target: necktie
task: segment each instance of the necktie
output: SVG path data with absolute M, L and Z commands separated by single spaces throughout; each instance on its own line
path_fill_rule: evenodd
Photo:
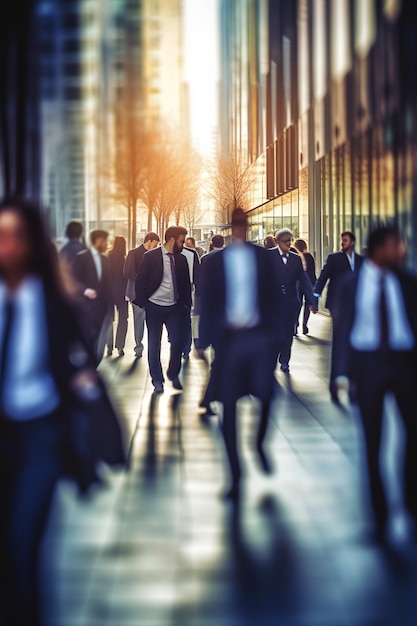
M 175 302 L 179 301 L 178 300 L 178 291 L 176 275 L 174 255 L 172 253 L 168 253 L 168 254 L 170 261 L 172 280 L 173 285 L 174 297 Z
M 4 387 L 6 376 L 6 371 L 9 358 L 9 347 L 11 334 L 11 330 L 14 312 L 14 305 L 12 299 L 7 299 L 4 309 L 4 326 L 1 349 L 0 360 L 0 415 L 4 415 L 3 403 L 4 395 Z
M 383 275 L 380 281 L 380 294 L 379 307 L 380 329 L 380 351 L 387 351 L 389 348 L 389 326 L 388 313 L 386 293 L 385 281 L 385 277 Z

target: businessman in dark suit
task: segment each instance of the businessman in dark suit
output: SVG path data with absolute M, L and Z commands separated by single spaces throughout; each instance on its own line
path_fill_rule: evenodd
M 329 310 L 332 317 L 332 343 L 331 366 L 329 386 L 331 397 L 334 402 L 338 404 L 338 397 L 334 385 L 334 352 L 335 338 L 338 331 L 337 300 L 338 286 L 345 275 L 350 273 L 357 274 L 365 258 L 354 251 L 356 239 L 353 233 L 349 231 L 344 231 L 341 236 L 341 251 L 329 255 L 317 281 L 313 289 L 315 298 L 319 298 L 327 282 L 328 284 L 325 306 Z
M 405 251 L 402 238 L 397 230 L 391 227 L 381 227 L 371 233 L 368 242 L 368 256 L 357 274 L 347 275 L 339 285 L 340 292 L 336 300 L 336 312 L 340 317 L 338 332 L 335 338 L 335 384 L 338 391 L 353 386 L 355 400 L 359 406 L 363 427 L 372 507 L 375 517 L 375 538 L 384 540 L 389 514 L 380 467 L 380 447 L 384 397 L 389 393 L 394 395 L 405 426 L 405 456 L 404 487 L 405 505 L 416 523 L 417 516 L 417 397 L 415 390 L 417 375 L 417 278 L 401 269 Z
M 73 271 L 75 282 L 76 306 L 79 312 L 80 325 L 84 333 L 87 344 L 96 358 L 96 364 L 99 364 L 103 356 L 109 317 L 112 311 L 112 303 L 109 260 L 105 253 L 107 247 L 108 231 L 97 229 L 90 232 L 90 247 L 86 250 L 78 253 L 74 262 Z
M 140 265 L 136 283 L 136 295 L 134 303 L 145 310 L 148 333 L 148 356 L 149 368 L 155 392 L 160 393 L 164 391 L 164 377 L 160 357 L 162 329 L 166 327 L 171 348 L 167 376 L 172 382 L 174 388 L 181 390 L 182 386 L 179 377 L 181 366 L 181 358 L 187 330 L 187 319 L 189 319 L 191 306 L 191 287 L 189 267 L 185 256 L 181 254 L 187 232 L 185 228 L 174 226 L 168 228 L 165 234 L 165 243 L 156 249 L 146 252 Z
M 263 449 L 263 444 L 267 428 L 270 405 L 276 386 L 274 374 L 278 351 L 278 332 L 277 317 L 279 313 L 278 293 L 271 288 L 271 282 L 276 278 L 276 267 L 268 251 L 260 247 L 246 242 L 247 218 L 243 209 L 235 209 L 232 215 L 232 244 L 223 250 L 209 255 L 204 263 L 204 272 L 201 285 L 201 306 L 199 330 L 199 357 L 204 358 L 205 349 L 210 346 L 214 347 L 215 357 L 210 371 L 211 400 L 217 400 L 223 404 L 222 430 L 231 470 L 232 484 L 226 496 L 235 499 L 239 494 L 241 471 L 237 448 L 236 417 L 236 402 L 243 396 L 252 395 L 260 399 L 262 404 L 261 417 L 257 440 L 257 448 L 263 469 L 268 473 L 271 469 Z
M 281 335 L 279 357 L 280 369 L 285 373 L 290 373 L 289 364 L 294 333 L 294 327 L 300 308 L 300 290 L 305 294 L 306 303 L 312 311 L 316 313 L 316 302 L 308 276 L 303 267 L 301 257 L 290 250 L 293 234 L 289 229 L 283 228 L 276 233 L 277 247 L 267 250 L 273 258 L 277 269 L 278 283 L 271 283 L 270 288 L 276 288 L 281 302 L 279 317 L 276 322 L 279 327 Z
M 148 232 L 145 237 L 143 243 L 137 247 L 129 251 L 124 264 L 123 273 L 124 277 L 127 278 L 126 295 L 126 299 L 131 302 L 133 315 L 135 344 L 134 352 L 137 358 L 141 358 L 143 351 L 143 340 L 145 321 L 145 311 L 133 303 L 136 295 L 135 290 L 135 283 L 141 261 L 144 255 L 147 251 L 155 248 L 159 245 L 160 239 L 156 233 L 152 232 Z
M 192 295 L 192 307 L 190 313 L 190 317 L 187 321 L 187 332 L 182 356 L 187 362 L 189 359 L 194 335 L 193 322 L 195 306 L 195 291 L 200 269 L 200 258 L 195 248 L 184 245 L 183 248 L 182 253 L 186 258 L 189 266 Z M 187 238 L 185 242 L 191 242 L 194 238 Z

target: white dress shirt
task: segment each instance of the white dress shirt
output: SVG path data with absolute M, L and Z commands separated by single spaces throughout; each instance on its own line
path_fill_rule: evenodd
M 353 251 L 351 255 L 350 255 L 347 253 L 345 253 L 347 257 L 352 272 L 354 272 L 355 268 L 355 254 Z
M 24 280 L 14 293 L 15 313 L 13 319 L 8 353 L 11 357 L 6 365 L 3 404 L 6 413 L 9 418 L 16 420 L 30 420 L 45 416 L 57 409 L 60 403 L 60 396 L 49 366 L 49 351 L 44 289 L 41 280 L 36 277 L 31 277 Z M 3 336 L 5 318 L 3 313 L 3 309 L 7 295 L 6 285 L 0 281 L 0 342 L 4 341 Z
M 350 339 L 351 344 L 354 349 L 364 351 L 375 351 L 379 348 L 380 327 L 379 308 L 380 286 L 381 278 L 385 273 L 385 284 L 388 313 L 388 327 L 389 345 L 392 350 L 403 351 L 412 350 L 415 346 L 415 340 L 406 311 L 402 290 L 398 279 L 392 271 L 384 272 L 370 260 L 365 260 L 359 275 L 355 309 L 355 319 Z
M 288 260 L 289 255 L 290 254 L 286 252 L 284 253 L 278 245 L 277 248 L 281 257 L 281 258 L 285 265 L 286 265 Z
M 151 303 L 161 306 L 171 306 L 175 304 L 173 280 L 172 275 L 170 258 L 167 250 L 163 244 L 161 250 L 163 262 L 163 275 L 161 283 L 157 290 L 153 293 L 149 299 Z
M 101 280 L 102 274 L 102 261 L 101 256 L 97 249 L 93 247 L 90 247 L 90 251 L 92 255 L 96 269 L 97 273 L 98 279 Z
M 255 252 L 250 245 L 235 243 L 224 249 L 224 256 L 226 287 L 226 320 L 229 327 L 237 329 L 242 329 L 253 328 L 259 323 L 260 319 L 257 302 L 257 269 Z

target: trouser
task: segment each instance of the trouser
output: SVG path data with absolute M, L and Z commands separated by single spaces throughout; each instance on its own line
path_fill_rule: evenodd
M 125 346 L 128 324 L 128 302 L 125 300 L 120 300 L 115 305 L 117 312 L 117 326 L 115 340 L 114 339 L 114 315 L 108 329 L 107 340 L 107 348 L 111 351 L 114 347 L 119 350 L 123 350 Z
M 281 365 L 288 365 L 291 357 L 294 332 L 294 326 L 297 313 L 296 309 L 290 308 L 282 318 L 280 322 L 280 347 L 278 360 Z
M 380 450 L 384 399 L 387 393 L 392 393 L 396 400 L 405 427 L 404 492 L 405 505 L 417 522 L 417 397 L 415 393 L 416 375 L 417 368 L 415 358 L 411 353 L 397 352 L 380 353 L 376 352 L 354 352 L 352 360 L 356 398 L 360 412 L 364 434 L 371 503 L 377 523 L 382 527 L 387 522 L 388 508 L 380 466 Z
M 55 414 L 44 418 L 22 422 L 0 419 L 0 500 L 1 504 L 0 525 L 0 623 L 4 626 L 38 626 L 42 624 L 40 600 L 39 577 L 39 558 L 40 546 L 46 526 L 55 487 L 61 472 L 62 456 L 59 416 Z
M 145 309 L 141 308 L 138 306 L 132 303 L 132 307 L 134 326 L 135 350 L 136 356 L 141 356 L 143 351 L 143 341 L 145 322 Z
M 179 304 L 169 306 L 159 306 L 148 301 L 146 305 L 146 323 L 148 331 L 148 361 L 151 378 L 154 385 L 165 382 L 160 358 L 161 342 L 163 327 L 165 326 L 167 330 L 170 347 L 170 355 L 167 376 L 169 380 L 174 380 L 179 374 L 181 367 L 181 360 L 184 341 L 186 334 L 186 321 L 190 310 Z
M 241 473 L 237 444 L 236 420 L 237 404 L 239 398 L 249 395 L 253 395 L 261 401 L 261 410 L 260 423 L 257 438 L 257 445 L 262 446 L 267 430 L 269 411 L 276 384 L 274 373 L 277 357 L 276 339 L 260 328 L 255 328 L 242 331 L 231 331 L 227 333 L 215 353 L 215 358 L 212 368 L 212 389 L 210 393 L 222 402 L 223 408 L 222 431 L 230 467 L 233 483 L 238 483 Z

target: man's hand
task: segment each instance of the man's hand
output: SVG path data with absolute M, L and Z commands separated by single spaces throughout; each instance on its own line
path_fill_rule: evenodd
M 97 294 L 96 290 L 88 288 L 84 291 L 84 296 L 88 298 L 88 299 L 92 299 L 92 300 L 97 298 Z

